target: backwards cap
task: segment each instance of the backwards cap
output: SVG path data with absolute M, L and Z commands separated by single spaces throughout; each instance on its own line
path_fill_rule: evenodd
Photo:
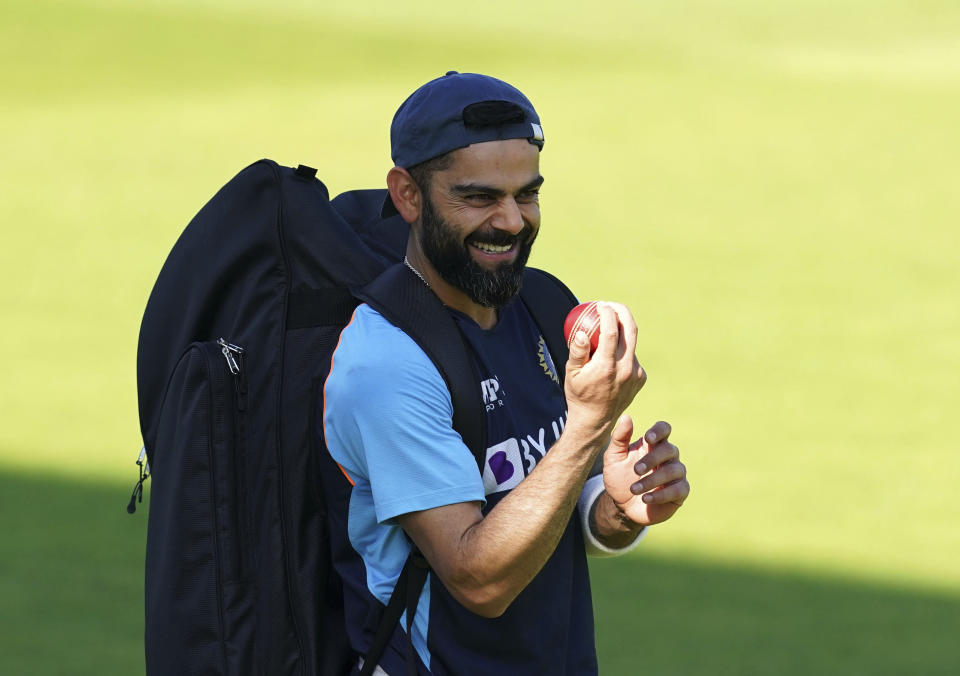
M 542 150 L 544 136 L 537 113 L 525 95 L 510 84 L 486 75 L 449 71 L 443 76 L 424 84 L 410 95 L 395 113 L 391 126 L 391 153 L 395 166 L 409 168 L 457 149 L 476 143 L 519 138 L 525 138 Z M 389 194 L 383 206 L 382 215 L 386 217 L 397 213 Z
M 533 106 L 524 94 L 510 84 L 486 75 L 450 71 L 443 76 L 426 83 L 410 95 L 397 110 L 391 125 L 391 142 L 392 158 L 396 166 L 408 168 L 471 144 L 505 139 L 526 138 L 542 149 L 544 137 L 539 118 Z

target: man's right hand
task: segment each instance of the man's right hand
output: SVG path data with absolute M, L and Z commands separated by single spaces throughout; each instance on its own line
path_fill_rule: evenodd
M 638 329 L 631 312 L 622 304 L 602 302 L 596 305 L 600 318 L 600 334 L 598 348 L 591 357 L 589 353 L 589 341 L 584 332 L 579 332 L 574 338 L 566 368 L 565 392 L 568 409 L 567 426 L 583 426 L 584 431 L 591 431 L 608 438 L 620 416 L 646 382 L 646 374 L 635 356 Z

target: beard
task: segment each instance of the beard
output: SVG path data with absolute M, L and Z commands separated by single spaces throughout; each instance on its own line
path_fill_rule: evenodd
M 524 269 L 537 233 L 530 225 L 525 223 L 524 228 L 515 235 L 491 228 L 483 229 L 473 232 L 464 240 L 458 239 L 452 226 L 437 214 L 428 196 L 424 193 L 424 201 L 421 217 L 422 230 L 419 239 L 421 248 L 429 261 L 445 281 L 464 292 L 472 301 L 484 307 L 493 308 L 503 307 L 517 296 L 522 284 Z M 486 269 L 474 260 L 469 251 L 469 242 L 497 245 L 518 245 L 517 257 L 512 262 L 500 264 L 492 270 Z

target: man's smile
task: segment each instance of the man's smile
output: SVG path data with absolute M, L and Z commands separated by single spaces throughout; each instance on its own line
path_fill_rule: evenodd
M 494 244 L 490 242 L 471 240 L 467 242 L 468 248 L 474 261 L 486 268 L 491 268 L 514 262 L 519 254 L 521 241 L 520 237 L 513 237 L 511 242 Z
M 510 244 L 500 245 L 479 242 L 475 242 L 471 245 L 487 253 L 495 254 L 508 252 L 514 248 L 515 242 Z

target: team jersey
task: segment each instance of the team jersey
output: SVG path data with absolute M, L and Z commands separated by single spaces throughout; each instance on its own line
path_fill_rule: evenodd
M 465 315 L 451 311 L 471 349 L 476 378 L 486 409 L 488 445 L 482 470 L 452 426 L 452 404 L 446 385 L 431 361 L 411 339 L 369 307 L 361 304 L 341 337 L 325 387 L 324 436 L 331 455 L 352 483 L 343 529 L 334 528 L 334 563 L 343 580 L 348 636 L 361 655 L 370 645 L 380 604 L 388 601 L 411 546 L 395 519 L 402 514 L 456 503 L 478 501 L 486 514 L 528 475 L 563 431 L 566 412 L 556 370 L 544 340 L 520 301 L 502 307 L 496 327 L 485 331 Z M 482 618 L 463 607 L 450 595 L 439 578 L 430 573 L 419 602 L 413 628 L 413 641 L 423 674 L 591 674 L 597 671 L 591 598 L 583 537 L 576 512 L 548 562 L 499 618 Z M 405 618 L 394 634 L 379 664 L 392 676 L 405 674 Z

